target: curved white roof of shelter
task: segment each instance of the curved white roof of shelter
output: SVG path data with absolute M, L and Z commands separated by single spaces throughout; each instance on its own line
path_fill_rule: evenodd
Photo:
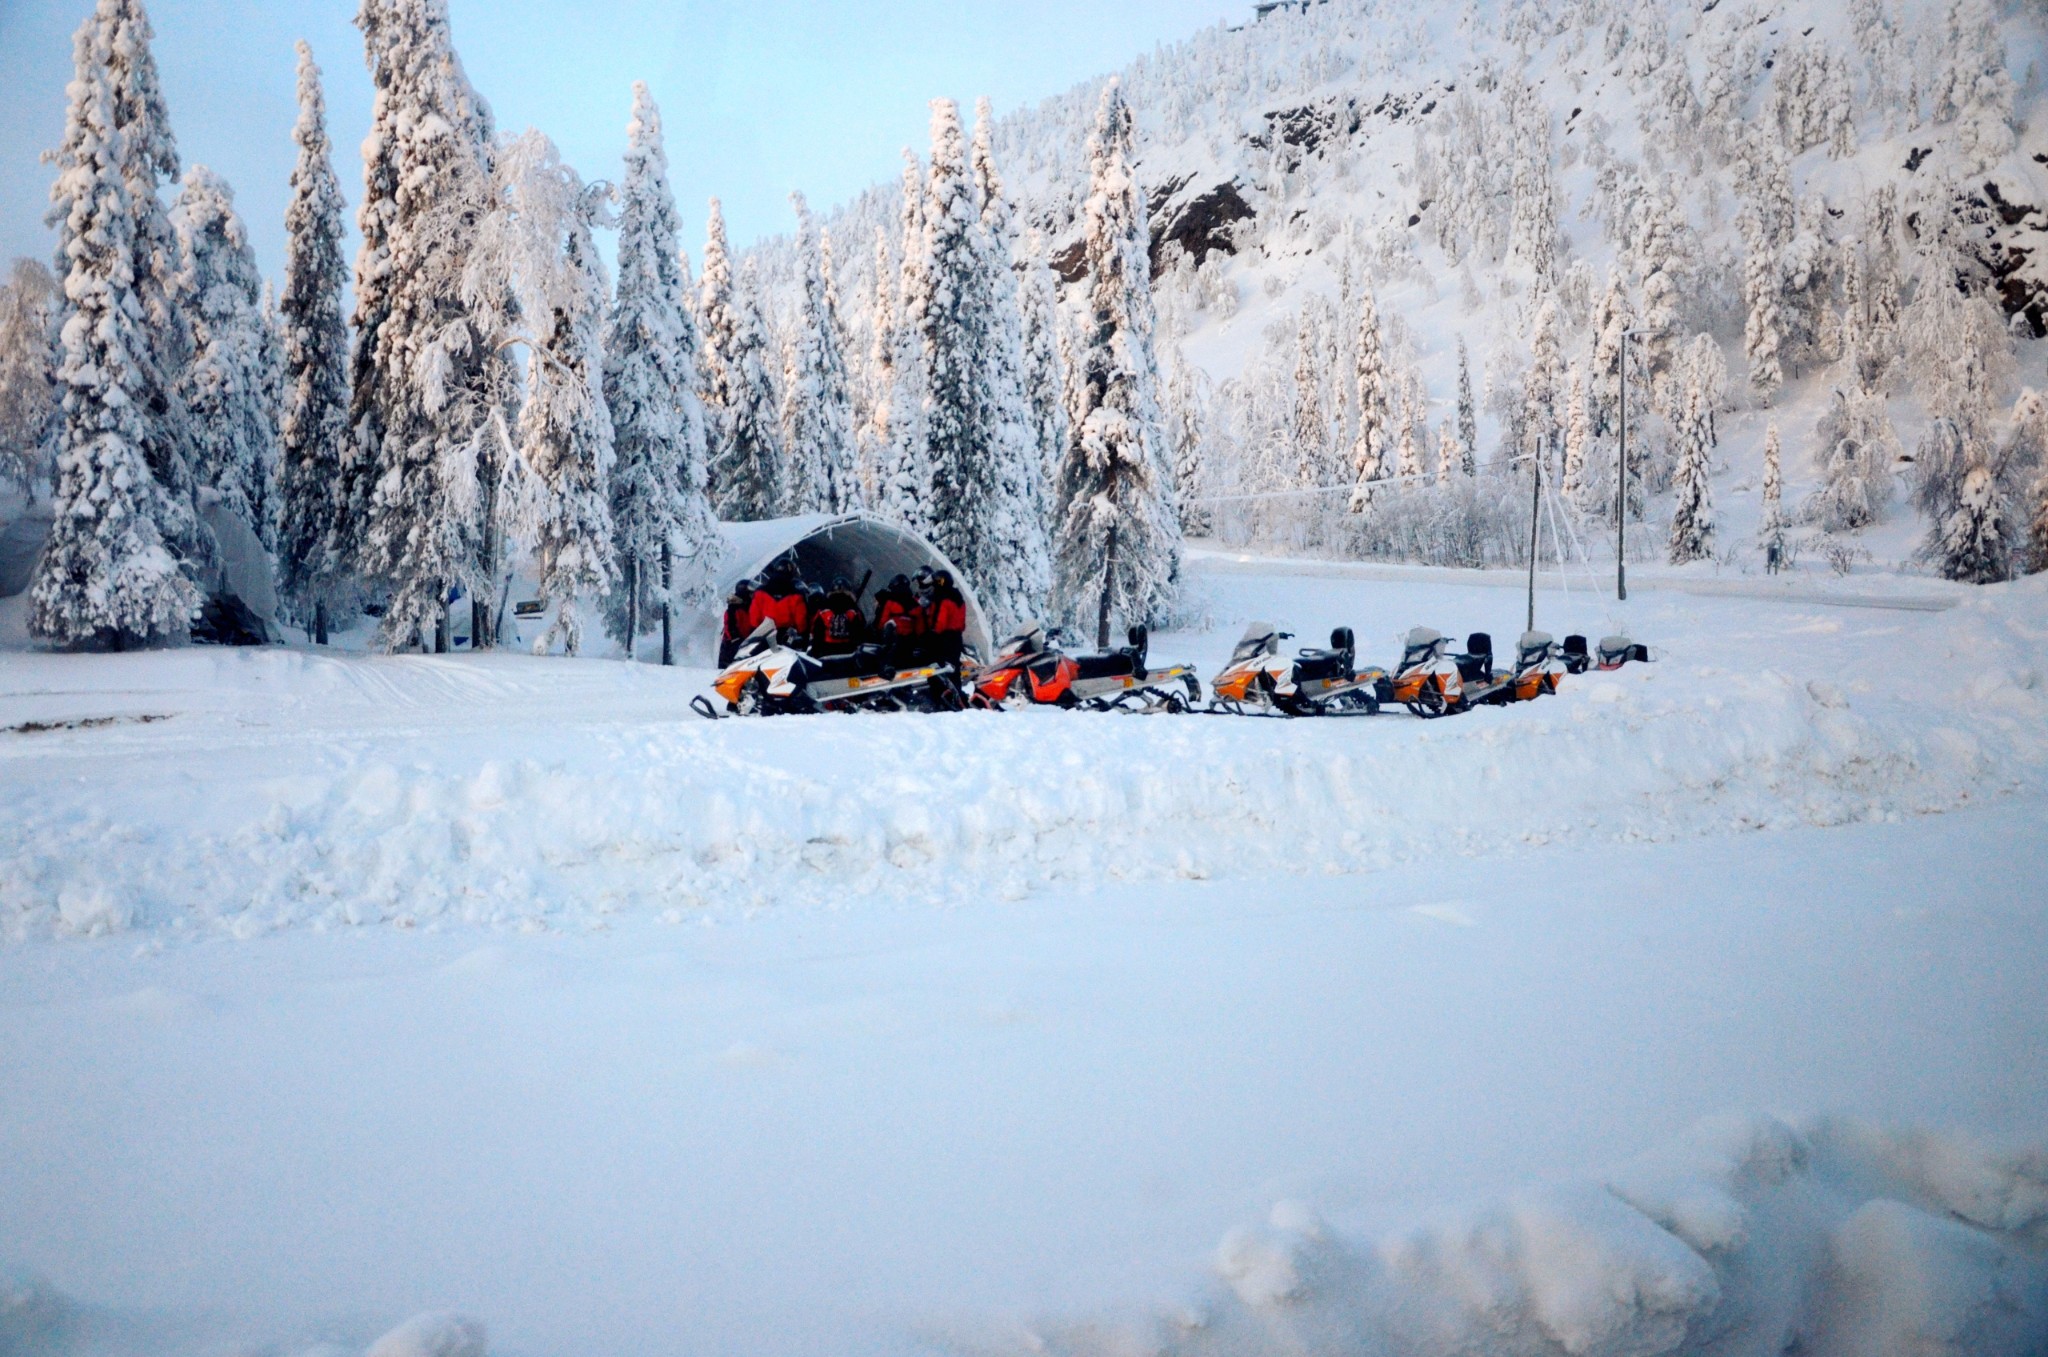
M 971 583 L 929 540 L 909 528 L 868 515 L 855 513 L 840 515 L 808 515 L 766 521 L 720 524 L 732 548 L 718 577 L 717 609 L 740 578 L 757 577 L 782 556 L 793 554 L 804 580 L 816 588 L 843 574 L 857 585 L 864 575 L 874 572 L 863 604 L 871 607 L 875 590 L 896 574 L 910 575 L 923 567 L 951 572 L 965 599 L 968 618 L 967 640 L 987 656 L 992 650 L 986 618 Z

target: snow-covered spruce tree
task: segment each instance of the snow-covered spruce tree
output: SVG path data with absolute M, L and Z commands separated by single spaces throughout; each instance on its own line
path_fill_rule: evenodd
M 825 246 L 801 192 L 790 196 L 798 221 L 797 245 L 800 288 L 797 310 L 785 352 L 780 431 L 787 454 L 789 508 L 796 513 L 839 513 L 860 507 L 862 500 L 856 472 L 850 383 L 844 360 Z
M 1644 334 L 1640 341 L 1648 374 L 1649 404 L 1660 412 L 1673 413 L 1682 401 L 1682 384 L 1676 372 L 1679 301 L 1689 270 L 1686 248 L 1689 234 L 1682 209 L 1666 187 L 1660 186 L 1646 197 L 1637 251 Z
M 2011 542 L 2012 518 L 2010 500 L 1992 468 L 1980 460 L 1970 466 L 1962 478 L 1956 503 L 1934 527 L 1920 555 L 1936 565 L 1945 579 L 1974 584 L 2000 583 L 2012 575 Z
M 509 299 L 464 285 L 474 243 L 493 202 L 492 121 L 488 107 L 470 84 L 452 47 L 445 0 L 365 0 L 358 15 L 376 92 L 372 130 L 365 144 L 365 196 L 358 215 L 363 237 L 356 268 L 356 344 L 351 412 L 357 461 L 345 469 L 347 529 L 360 575 L 387 595 L 380 637 L 393 650 L 431 639 L 436 649 L 446 645 L 446 610 L 458 588 L 476 604 L 491 593 L 502 550 L 499 493 L 514 456 L 506 441 L 505 413 L 516 392 L 516 377 L 502 345 Z
M 1773 420 L 1767 427 L 1763 456 L 1762 509 L 1758 534 L 1758 543 L 1765 557 L 1767 571 L 1777 573 L 1786 563 L 1786 536 L 1788 524 L 1782 506 L 1781 440 L 1777 423 Z
M 1291 438 L 1295 453 L 1295 486 L 1308 491 L 1325 485 L 1330 474 L 1332 423 L 1323 406 L 1322 342 L 1316 328 L 1314 307 L 1304 306 L 1298 316 L 1293 379 L 1293 412 Z
M 1439 423 L 1436 451 L 1436 484 L 1441 487 L 1452 486 L 1461 475 L 1461 449 L 1451 419 L 1445 419 Z
M 1164 400 L 1169 440 L 1172 448 L 1176 498 L 1183 535 L 1206 536 L 1214 531 L 1214 514 L 1206 499 L 1208 492 L 1206 457 L 1209 385 L 1207 376 L 1186 361 L 1177 331 L 1166 336 L 1166 372 Z
M 930 483 L 927 518 L 932 541 L 971 581 L 996 630 L 1005 634 L 1041 615 L 1049 580 L 1036 461 L 1020 383 L 1022 349 L 1007 243 L 995 240 L 989 216 L 1007 233 L 1007 209 L 985 147 L 976 147 L 981 165 L 971 168 L 957 108 L 950 100 L 933 100 L 930 170 L 923 201 L 924 261 L 918 279 L 924 291 L 909 298 L 907 309 L 918 316 L 926 391 L 924 407 Z
M 1680 451 L 1674 482 L 1675 501 L 1669 539 L 1669 562 L 1675 565 L 1712 558 L 1715 528 L 1711 489 L 1711 456 L 1706 397 L 1696 378 L 1688 382 L 1678 420 Z
M 904 150 L 897 276 L 892 301 L 893 325 L 888 331 L 891 353 L 885 369 L 891 386 L 878 407 L 878 418 L 884 420 L 878 452 L 879 509 L 897 520 L 920 530 L 930 523 L 930 470 L 924 410 L 927 383 L 922 352 L 922 304 L 927 294 L 923 172 L 914 151 Z
M 992 516 L 994 545 L 989 551 L 996 574 L 983 574 L 999 615 L 1004 609 L 1003 598 L 1014 600 L 1017 625 L 1042 618 L 1053 590 L 1049 536 L 1050 490 L 1037 438 L 1037 420 L 1026 382 L 1026 348 L 1014 207 L 1001 180 L 994 153 L 994 118 L 988 98 L 977 100 L 971 164 L 980 212 L 982 263 L 978 275 L 989 332 L 987 372 L 999 501 Z M 1160 448 L 1165 472 L 1174 473 L 1171 445 Z
M 1574 507 L 1583 508 L 1586 494 L 1588 463 L 1592 443 L 1591 421 L 1586 398 L 1586 385 L 1582 366 L 1576 362 L 1571 365 L 1567 381 L 1563 443 L 1563 463 L 1559 489 L 1565 501 Z
M 1178 599 L 1181 542 L 1157 401 L 1146 206 L 1132 167 L 1135 127 L 1119 83 L 1106 85 L 1089 148 L 1091 190 L 1085 206 L 1089 322 L 1076 373 L 1077 412 L 1058 488 L 1059 518 L 1058 592 L 1067 616 L 1095 621 L 1098 644 L 1107 644 L 1113 616 L 1151 623 L 1170 617 Z
M 1458 340 L 1457 436 L 1459 448 L 1461 474 L 1469 479 L 1477 476 L 1477 422 L 1467 346 L 1462 334 Z
M 1973 175 L 1988 169 L 2013 149 L 2014 84 L 1991 5 L 1985 0 L 1950 0 L 1943 37 L 1942 63 L 1934 87 L 1934 121 L 1953 124 L 1953 139 L 1960 174 Z
M 0 478 L 15 483 L 33 505 L 38 487 L 51 475 L 62 424 L 57 374 L 56 322 L 61 298 L 56 281 L 40 262 L 25 257 L 14 261 L 9 280 L 0 284 Z
M 184 260 L 175 295 L 192 339 L 191 353 L 180 375 L 179 394 L 190 418 L 193 471 L 200 486 L 217 494 L 223 508 L 246 525 L 268 547 L 275 546 L 273 488 L 278 433 L 261 278 L 229 185 L 205 166 L 194 165 L 187 174 L 172 218 Z
M 1527 452 L 1545 477 L 1554 476 L 1564 430 L 1560 420 L 1565 372 L 1555 299 L 1547 296 L 1538 308 L 1531 339 L 1531 361 L 1523 382 L 1523 426 Z
M 1742 222 L 1746 248 L 1743 289 L 1746 311 L 1744 347 L 1749 383 L 1759 400 L 1766 405 L 1785 380 L 1779 354 L 1783 343 L 1783 324 L 1780 310 L 1782 287 L 1775 247 L 1766 239 L 1755 213 L 1746 212 Z
M 616 290 L 603 337 L 603 399 L 613 425 L 614 456 L 609 501 L 619 585 L 606 596 L 606 625 L 631 657 L 634 643 L 657 612 L 666 622 L 674 605 L 702 600 L 725 550 L 705 488 L 707 451 L 704 413 L 697 394 L 696 333 L 690 307 L 688 270 L 679 245 L 680 221 L 669 180 L 660 113 L 644 84 L 636 82 L 619 200 Z
M 1354 434 L 1351 451 L 1353 487 L 1348 506 L 1351 514 L 1369 513 L 1381 488 L 1377 483 L 1388 477 L 1387 456 L 1390 447 L 1391 385 L 1373 287 L 1369 278 L 1360 280 L 1357 301 L 1359 316 L 1354 373 Z M 1469 398 L 1469 373 L 1461 365 L 1461 398 Z
M 182 254 L 159 188 L 180 179 L 179 158 L 152 51 L 153 32 L 141 0 L 99 0 L 92 20 L 105 37 L 100 76 L 111 84 L 115 125 L 121 133 L 116 151 L 132 217 L 133 285 L 143 324 L 134 358 L 144 373 L 145 419 L 143 449 L 149 467 L 166 489 L 167 501 L 159 523 L 168 545 L 191 572 L 203 571 L 214 558 L 214 538 L 198 513 L 189 415 L 178 401 L 180 374 L 190 352 L 191 337 L 175 295 Z
M 777 406 L 768 369 L 768 344 L 750 261 L 735 280 L 719 203 L 714 197 L 710 206 L 710 220 L 700 297 L 702 344 L 699 358 L 700 384 L 707 424 L 708 472 L 711 500 L 723 520 L 745 522 L 775 518 L 787 512 L 788 495 L 784 452 L 778 436 Z
M 732 291 L 735 322 L 727 372 L 732 381 L 721 417 L 719 452 L 711 462 L 711 483 L 718 488 L 712 503 L 719 505 L 719 516 L 738 522 L 756 522 L 792 512 L 788 491 L 788 456 L 780 430 L 780 402 L 774 388 L 774 357 L 768 336 L 768 321 L 762 317 L 762 285 L 752 257 L 739 266 L 739 280 Z
M 52 200 L 64 278 L 62 348 L 57 371 L 64 404 L 50 536 L 31 579 L 28 623 L 32 636 L 62 646 L 145 644 L 183 635 L 199 602 L 198 591 L 166 541 L 162 525 L 179 511 L 171 492 L 153 473 L 146 451 L 164 395 L 145 359 L 151 353 L 137 275 L 136 219 L 123 170 L 117 82 L 111 76 L 110 27 L 98 13 L 81 24 L 74 45 L 76 67 Z
M 1399 435 L 1396 448 L 1396 473 L 1405 486 L 1418 486 L 1425 474 L 1423 462 L 1425 397 L 1419 382 L 1412 379 L 1404 384 L 1398 408 Z
M 1801 517 L 1831 533 L 1859 531 L 1882 518 L 1892 492 L 1892 469 L 1902 451 L 1881 394 L 1853 385 L 1835 391 L 1833 403 L 1816 430 L 1815 462 L 1822 481 L 1801 507 Z
M 1725 356 L 1718 341 L 1710 334 L 1702 332 L 1696 335 L 1685 351 L 1684 364 L 1688 381 L 1696 381 L 1701 390 L 1705 405 L 1709 447 L 1718 447 L 1718 430 L 1717 411 L 1727 396 L 1728 374 Z
M 348 429 L 348 336 L 341 303 L 345 279 L 342 251 L 344 202 L 333 166 L 320 72 L 306 43 L 298 43 L 298 118 L 293 135 L 297 151 L 286 218 L 285 278 L 280 308 L 285 370 L 285 397 L 279 427 L 277 562 L 280 593 L 291 614 L 325 645 L 331 611 L 345 583 L 344 554 L 335 539 L 342 487 L 341 470 Z
M 1618 420 L 1621 376 L 1620 366 L 1626 331 L 1631 324 L 1627 297 L 1618 268 L 1610 267 L 1607 286 L 1595 307 L 1589 324 L 1594 342 L 1591 416 L 1595 433 L 1603 437 L 1615 432 Z
M 1024 382 L 1044 484 L 1050 487 L 1056 480 L 1067 437 L 1066 380 L 1061 358 L 1058 307 L 1053 275 L 1046 262 L 1044 237 L 1035 229 L 1028 233 L 1019 263 L 1019 301 L 1024 337 Z
M 609 498 L 614 462 L 614 432 L 602 387 L 601 339 L 609 293 L 592 232 L 604 213 L 604 187 L 586 188 L 545 136 L 531 130 L 502 148 L 495 167 L 495 207 L 483 223 L 471 269 L 471 289 L 492 294 L 510 292 L 531 331 L 525 400 L 517 421 L 517 452 L 533 482 L 524 528 L 538 565 L 539 589 L 550 621 L 533 646 L 535 654 L 546 654 L 559 642 L 570 656 L 580 649 L 579 597 L 601 596 L 616 580 Z

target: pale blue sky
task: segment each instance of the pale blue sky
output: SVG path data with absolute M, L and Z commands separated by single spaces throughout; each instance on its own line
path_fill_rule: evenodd
M 705 198 L 719 193 L 738 241 L 788 229 L 787 193 L 799 187 L 822 207 L 898 172 L 900 147 L 925 142 L 929 98 L 991 96 L 1000 111 L 1028 104 L 1218 20 L 1248 18 L 1251 0 L 755 0 L 450 0 L 457 49 L 506 130 L 540 127 L 587 178 L 616 177 L 633 79 L 647 79 L 664 111 L 675 181 L 694 255 L 700 250 Z M 167 99 L 184 161 L 209 165 L 233 183 L 267 274 L 281 268 L 294 87 L 292 43 L 304 36 L 325 71 L 339 175 L 353 202 L 360 185 L 359 145 L 368 125 L 369 87 L 352 18 L 357 0 L 149 0 Z M 49 252 L 52 238 L 41 223 L 51 174 L 37 157 L 61 138 L 73 32 L 92 0 L 0 0 L 0 258 Z

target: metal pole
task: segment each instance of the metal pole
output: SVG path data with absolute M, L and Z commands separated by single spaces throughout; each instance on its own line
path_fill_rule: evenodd
M 1618 445 L 1616 503 L 1617 535 L 1617 599 L 1623 602 L 1627 599 L 1625 571 L 1625 532 L 1627 512 L 1627 403 L 1626 382 L 1629 333 L 1624 329 L 1619 359 L 1620 397 L 1620 425 Z
M 1534 595 L 1538 550 L 1541 466 L 1540 442 L 1531 454 L 1532 476 L 1532 504 L 1527 604 L 1527 617 L 1525 631 L 1534 631 Z

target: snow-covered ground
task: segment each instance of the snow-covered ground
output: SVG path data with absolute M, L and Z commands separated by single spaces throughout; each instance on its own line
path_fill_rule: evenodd
M 0 1268 L 0 1353 L 359 1353 L 410 1313 L 450 1308 L 483 1320 L 500 1355 L 970 1351 L 1782 1353 L 2038 1352 L 2048 1340 L 2048 902 L 2048 589 L 1803 571 L 1786 582 L 1648 571 L 1624 606 L 1583 575 L 1545 581 L 1537 621 L 1554 632 L 1624 630 L 1659 649 L 1658 663 L 1570 681 L 1557 699 L 1435 723 L 1011 714 L 704 723 L 683 710 L 705 671 L 493 656 L 364 658 L 285 650 L 0 658 Z M 1194 558 L 1210 626 L 1154 645 L 1212 671 L 1246 619 L 1277 618 L 1309 640 L 1343 622 L 1382 664 L 1410 624 L 1514 635 L 1524 606 L 1514 577 L 1207 556 Z

